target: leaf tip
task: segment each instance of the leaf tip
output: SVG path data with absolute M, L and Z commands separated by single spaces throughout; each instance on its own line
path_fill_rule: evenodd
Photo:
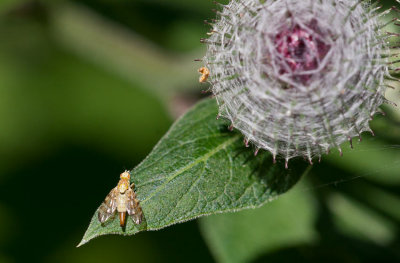
M 78 248 L 87 243 L 87 240 L 83 239 L 82 239 L 78 245 L 75 247 Z
M 82 239 L 76 247 L 76 248 L 80 247 L 85 244 L 89 242 L 92 238 L 93 237 L 89 237 L 88 239 L 87 234 L 87 233 L 90 227 L 90 224 L 89 227 L 87 231 L 85 233 Z

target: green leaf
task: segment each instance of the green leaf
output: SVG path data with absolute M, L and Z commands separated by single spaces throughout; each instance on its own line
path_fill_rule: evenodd
M 333 213 L 333 217 L 336 227 L 342 232 L 360 239 L 365 239 L 370 240 L 382 246 L 387 245 L 394 241 L 396 237 L 396 224 L 390 220 L 383 216 L 373 209 L 370 208 L 355 200 L 348 196 L 339 194 L 332 194 L 328 200 L 328 204 Z
M 298 184 L 294 189 L 277 200 L 259 209 L 242 211 L 238 213 L 210 216 L 200 220 L 201 229 L 209 247 L 217 262 L 227 262 L 232 263 L 249 262 L 254 260 L 266 253 L 269 253 L 280 249 L 298 245 L 308 244 L 316 240 L 317 236 L 316 230 L 314 226 L 317 216 L 317 205 L 311 191 L 295 191 L 303 184 Z
M 15 7 L 19 4 L 23 3 L 25 1 L 23 0 L 1 0 L 0 3 L 0 14 L 1 16 L 4 12 L 5 13 L 14 7 Z
M 198 77 L 197 69 L 198 65 L 192 61 L 192 57 L 201 57 L 204 53 L 203 49 L 192 52 L 186 56 L 176 56 L 176 53 L 171 54 L 151 43 L 141 36 L 123 28 L 85 7 L 72 1 L 62 1 L 58 3 L 53 0 L 47 2 L 47 8 L 50 13 L 51 31 L 52 35 L 62 47 L 82 58 L 90 61 L 136 85 L 138 84 L 159 97 L 163 102 L 167 103 L 175 93 L 178 87 L 184 86 Z M 109 48 L 114 46 L 119 48 Z
M 131 220 L 127 221 L 126 229 L 121 229 L 117 219 L 103 226 L 99 223 L 96 212 L 79 246 L 100 235 L 112 234 L 131 235 L 144 230 L 154 230 L 196 218 L 200 216 L 218 213 L 258 207 L 290 189 L 299 179 L 308 166 L 302 159 L 299 163 L 293 163 L 290 169 L 285 169 L 283 163 L 272 164 L 272 156 L 267 152 L 262 152 L 255 158 L 252 149 L 243 147 L 243 139 L 241 135 L 227 129 L 227 122 L 220 120 L 216 120 L 217 106 L 214 100 L 209 99 L 201 102 L 175 123 L 167 133 L 160 141 L 145 160 L 133 170 L 131 180 L 135 183 L 137 195 L 143 210 L 144 222 L 139 226 L 135 226 Z
M 338 154 L 333 153 L 325 157 L 324 161 L 348 171 L 357 176 L 361 176 L 382 184 L 389 185 L 399 185 L 400 183 L 399 169 L 400 151 L 398 150 L 398 146 L 386 144 L 378 139 L 378 138 L 373 138 L 363 139 L 363 142 L 354 142 L 354 149 L 350 149 L 350 147 L 345 147 L 343 144 L 343 158 Z

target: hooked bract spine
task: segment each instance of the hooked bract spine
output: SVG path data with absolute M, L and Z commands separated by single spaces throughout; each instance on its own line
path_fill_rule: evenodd
M 398 80 L 392 74 L 395 70 L 391 58 L 398 55 L 391 43 L 399 40 L 399 34 L 386 31 L 387 26 L 395 23 L 398 19 L 383 23 L 382 17 L 393 11 L 396 15 L 400 11 L 395 7 L 382 11 L 379 5 L 370 1 L 346 0 L 263 0 L 232 0 L 229 4 L 221 6 L 217 19 L 207 23 L 212 27 L 208 39 L 201 39 L 207 46 L 207 53 L 202 60 L 209 71 L 207 77 L 219 106 L 219 115 L 231 121 L 231 126 L 241 131 L 245 138 L 245 144 L 252 143 L 256 148 L 270 151 L 274 157 L 279 156 L 284 158 L 287 166 L 290 159 L 297 156 L 303 156 L 312 163 L 314 157 L 319 158 L 333 148 L 338 148 L 341 153 L 340 145 L 347 140 L 352 147 L 352 138 L 366 131 L 372 132 L 369 126 L 369 120 L 379 111 L 379 106 L 387 100 L 383 97 L 387 86 L 384 79 Z

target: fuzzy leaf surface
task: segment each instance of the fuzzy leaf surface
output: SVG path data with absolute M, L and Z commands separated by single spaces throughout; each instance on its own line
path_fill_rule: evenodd
M 244 147 L 242 134 L 228 131 L 226 122 L 222 120 L 216 120 L 218 109 L 215 100 L 208 99 L 199 103 L 175 123 L 143 162 L 133 169 L 131 179 L 136 185 L 135 189 L 143 211 L 143 223 L 137 227 L 129 218 L 125 229 L 120 228 L 117 218 L 106 225 L 101 225 L 98 220 L 96 211 L 86 232 L 79 246 L 98 236 L 109 234 L 131 235 L 141 231 L 158 229 L 206 215 L 258 207 L 290 189 L 307 169 L 306 163 L 302 160 L 297 163 L 291 163 L 290 169 L 285 169 L 283 163 L 273 164 L 271 153 L 262 151 L 255 158 L 253 149 Z

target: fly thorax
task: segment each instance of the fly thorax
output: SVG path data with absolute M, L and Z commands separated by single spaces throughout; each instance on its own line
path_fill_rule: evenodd
M 125 179 L 121 179 L 118 184 L 118 190 L 120 194 L 122 194 L 126 192 L 129 188 L 129 181 Z

